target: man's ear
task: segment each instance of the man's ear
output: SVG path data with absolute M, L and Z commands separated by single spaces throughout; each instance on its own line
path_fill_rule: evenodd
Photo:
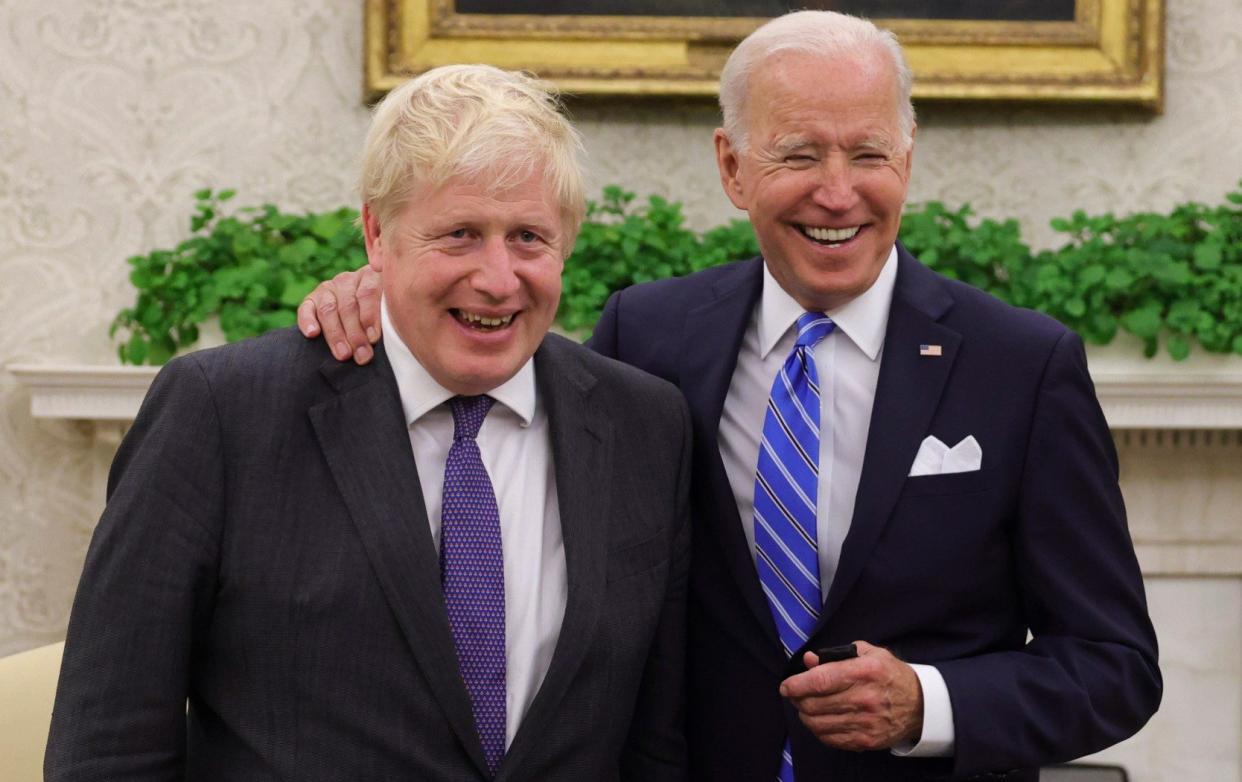
M 912 171 L 912 163 L 914 151 L 914 141 L 917 131 L 917 125 L 911 129 L 911 144 L 906 152 L 905 169 L 905 177 L 908 184 Z
M 714 134 L 714 140 L 716 157 L 721 183 L 726 195 L 736 208 L 743 210 L 747 209 L 745 192 L 740 175 L 740 160 L 739 153 L 725 132 L 723 128 L 717 128 Z
M 384 244 L 381 235 L 381 228 L 380 223 L 369 204 L 364 204 L 361 212 L 365 245 L 369 265 L 374 271 L 382 273 L 383 269 Z

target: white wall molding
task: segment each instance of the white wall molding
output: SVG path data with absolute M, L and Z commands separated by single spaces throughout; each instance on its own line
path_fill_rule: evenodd
M 1204 577 L 1242 577 L 1242 541 L 1160 541 L 1146 542 L 1135 540 L 1135 550 L 1141 569 L 1145 577 L 1159 576 L 1164 577 L 1191 576 Z
M 1158 360 L 1098 355 L 1093 348 L 1090 361 L 1097 390 L 1118 447 L 1122 468 L 1122 483 L 1140 564 L 1147 575 L 1242 576 L 1242 531 L 1228 521 L 1235 507 L 1242 506 L 1242 485 L 1229 476 L 1242 474 L 1242 360 L 1208 356 L 1187 365 Z M 67 419 L 86 422 L 101 463 L 106 464 L 135 415 L 158 367 L 17 364 L 6 367 L 30 393 L 31 416 L 40 419 Z M 96 472 L 94 492 L 102 501 L 106 470 Z
M 1189 429 L 1242 429 L 1242 357 L 1229 354 L 1211 354 L 1196 346 L 1187 360 L 1175 361 L 1163 350 L 1151 359 L 1143 358 L 1141 342 L 1127 335 L 1121 333 L 1113 342 L 1104 346 L 1088 346 L 1087 353 L 1091 373 L 1107 420 L 1113 430 L 1146 429 L 1176 430 Z
M 1110 427 L 1115 430 L 1149 429 L 1166 430 L 1201 429 L 1242 429 L 1242 360 L 1239 360 L 1239 372 L 1227 374 L 1189 372 L 1177 374 L 1153 372 L 1113 372 L 1092 370 L 1093 377 L 1100 402 Z
M 103 422 L 132 422 L 147 391 L 159 368 L 151 367 L 56 364 L 11 364 L 6 367 L 30 393 L 31 415 L 35 418 L 70 419 Z
M 1242 429 L 1242 359 L 1206 357 L 1213 365 L 1191 362 L 1179 364 L 1141 359 L 1097 361 L 1094 348 L 1090 352 L 1094 384 L 1109 424 L 1113 430 L 1151 429 L 1155 430 Z M 31 393 L 31 412 L 34 417 L 110 421 L 132 421 L 158 368 L 92 365 L 12 363 L 6 367 Z

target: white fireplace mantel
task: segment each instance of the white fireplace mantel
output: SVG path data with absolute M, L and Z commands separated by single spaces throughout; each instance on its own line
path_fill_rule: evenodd
M 52 364 L 9 364 L 6 369 L 30 390 L 31 413 L 34 418 L 64 419 L 127 424 L 134 419 L 148 388 L 158 371 L 158 367 Z
M 1123 467 L 1122 482 L 1139 562 L 1147 576 L 1242 576 L 1242 528 L 1237 522 L 1237 508 L 1242 505 L 1242 485 L 1235 476 L 1242 474 L 1242 357 L 1192 355 L 1188 362 L 1174 362 L 1166 356 L 1145 360 L 1134 345 L 1088 350 L 1089 367 L 1107 420 L 1113 430 Z M 85 427 L 96 451 L 95 492 L 102 502 L 109 463 L 121 439 L 134 418 L 158 368 L 84 365 L 17 364 L 6 367 L 29 392 L 32 417 L 78 422 Z
M 1186 362 L 1175 362 L 1163 356 L 1149 361 L 1131 351 L 1124 354 L 1110 348 L 1089 350 L 1091 372 L 1109 426 L 1115 430 L 1242 429 L 1242 358 L 1199 355 Z M 36 418 L 54 418 L 127 424 L 133 419 L 158 368 L 148 367 L 52 364 L 13 364 L 6 367 L 31 393 L 31 414 Z
M 1114 430 L 1146 429 L 1165 430 L 1196 429 L 1242 429 L 1242 366 L 1238 373 L 1227 375 L 1191 371 L 1178 374 L 1151 372 L 1111 372 L 1094 370 L 1092 374 L 1100 402 L 1110 427 Z

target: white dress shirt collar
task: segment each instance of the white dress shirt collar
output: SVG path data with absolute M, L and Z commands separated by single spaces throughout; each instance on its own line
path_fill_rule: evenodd
M 420 363 L 405 344 L 391 322 L 386 302 L 381 299 L 381 321 L 385 343 L 385 350 L 395 376 L 407 426 L 411 425 L 429 411 L 446 402 L 456 395 L 439 384 Z M 520 417 L 522 427 L 528 427 L 534 418 L 536 403 L 536 387 L 533 360 L 528 360 L 511 379 L 486 393 Z
M 826 313 L 836 323 L 836 328 L 852 340 L 869 359 L 875 361 L 883 345 L 897 269 L 897 251 L 894 245 L 879 275 L 870 288 L 844 305 Z M 765 358 L 774 348 L 781 338 L 805 311 L 791 295 L 782 288 L 771 274 L 765 261 L 763 270 L 764 280 L 757 321 L 761 356 Z

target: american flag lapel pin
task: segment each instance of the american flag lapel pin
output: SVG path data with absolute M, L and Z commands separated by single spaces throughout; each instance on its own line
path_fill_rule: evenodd
M 942 346 L 938 344 L 921 344 L 919 348 L 919 356 L 940 357 L 942 354 Z

